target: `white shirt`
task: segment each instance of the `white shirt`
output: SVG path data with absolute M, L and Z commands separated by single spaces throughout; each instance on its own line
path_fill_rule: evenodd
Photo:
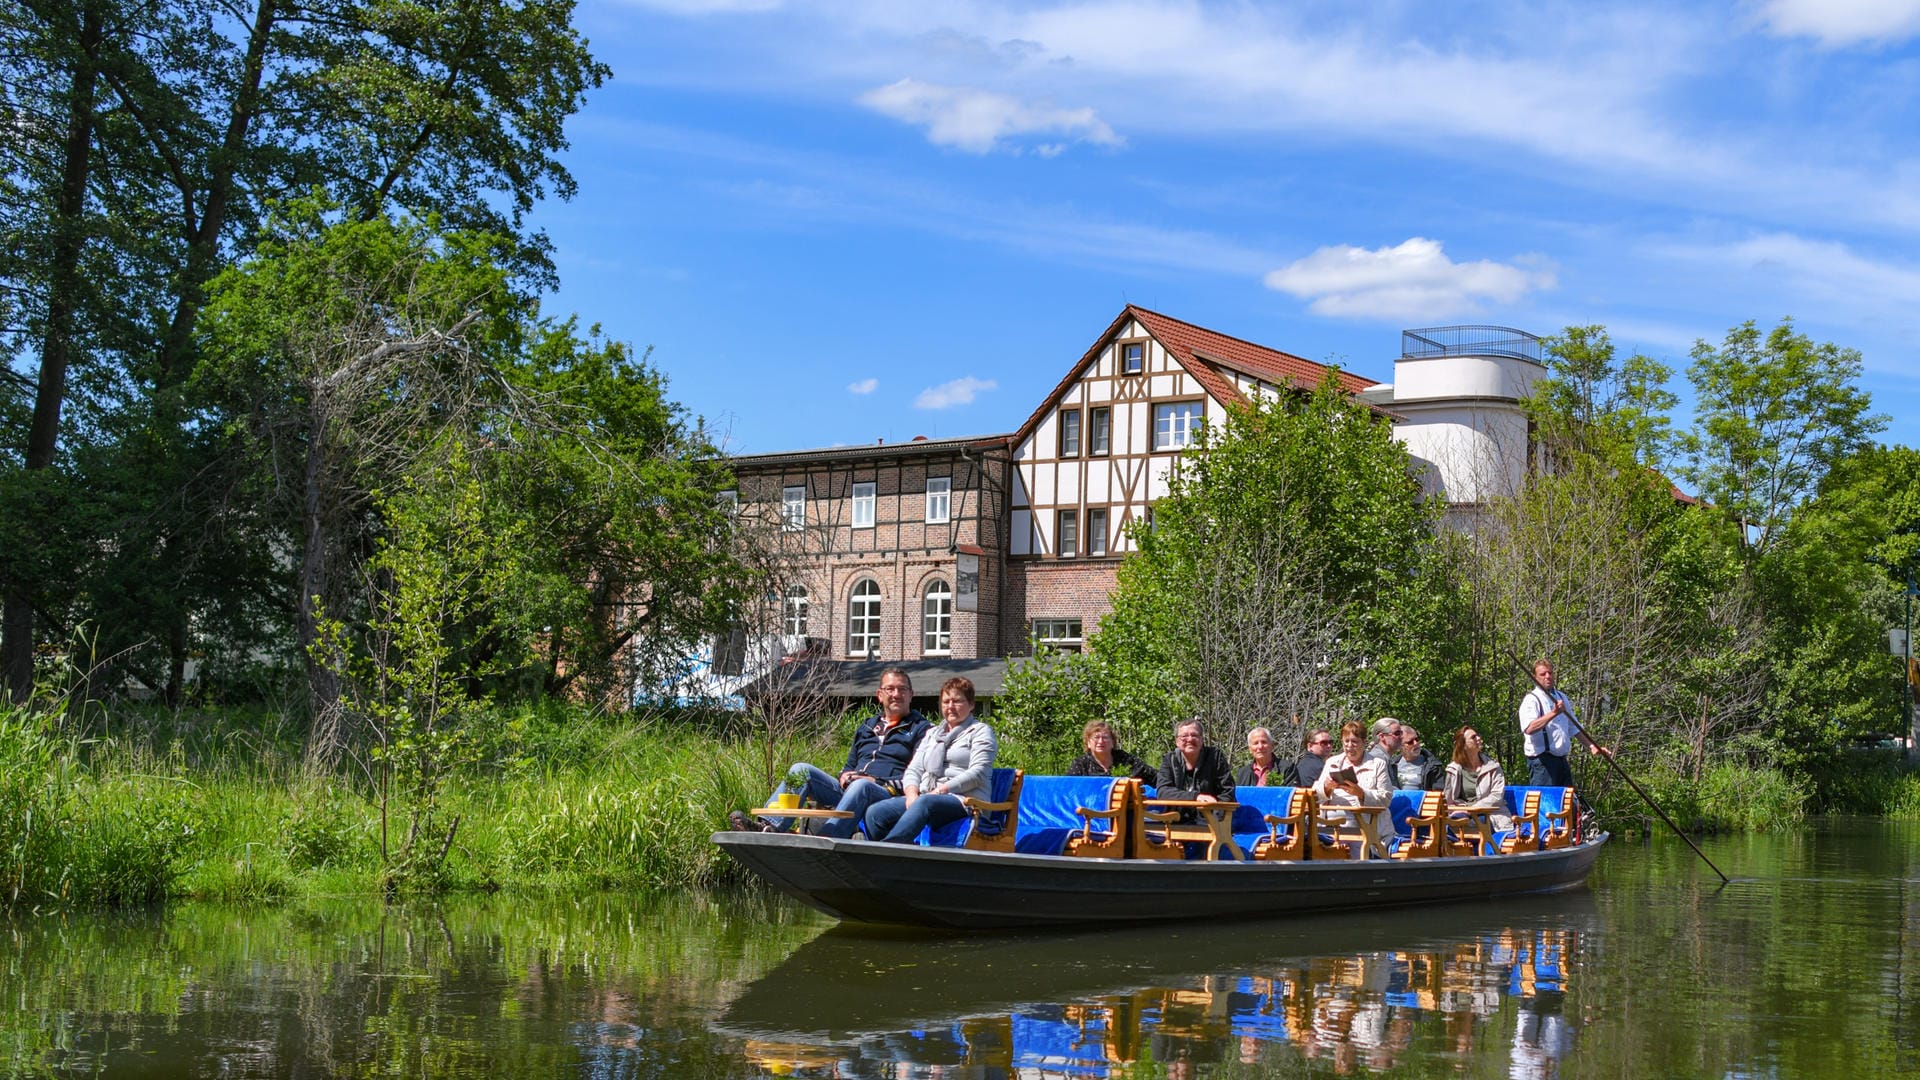
M 1564 694 L 1536 686 L 1523 698 L 1518 711 L 1518 718 L 1524 732 L 1524 753 L 1531 758 L 1545 753 L 1565 757 L 1571 752 L 1575 729 L 1572 709 Z M 1527 732 L 1527 728 L 1550 710 L 1556 702 L 1563 704 L 1563 709 L 1539 731 Z

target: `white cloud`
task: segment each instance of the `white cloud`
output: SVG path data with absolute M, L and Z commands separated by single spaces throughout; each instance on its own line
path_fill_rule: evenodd
M 1268 287 L 1310 301 L 1309 309 L 1321 315 L 1392 319 L 1431 319 L 1478 311 L 1485 302 L 1512 304 L 1531 290 L 1554 286 L 1554 275 L 1544 268 L 1509 265 L 1486 260 L 1457 264 L 1446 256 L 1439 242 L 1416 236 L 1396 246 L 1370 250 L 1346 245 L 1327 246 L 1285 267 L 1268 272 L 1264 280 Z
M 1841 242 L 1814 239 L 1790 233 L 1777 232 L 1758 235 L 1733 243 L 1658 248 L 1655 252 L 1733 271 L 1753 273 L 1788 287 L 1795 302 L 1817 301 L 1823 308 L 1836 308 L 1855 313 L 1876 310 L 1904 311 L 1920 293 L 1920 266 L 1896 263 L 1863 255 Z
M 926 127 L 929 142 L 973 153 L 988 153 L 1008 140 L 1022 135 L 1059 135 L 1104 146 L 1119 146 L 1123 140 L 1089 108 L 1065 109 L 1029 103 L 1010 95 L 972 87 L 936 85 L 908 77 L 864 93 L 857 99 L 860 104 L 895 120 Z M 1050 158 L 1064 149 L 1064 144 L 1053 142 L 1039 145 L 1037 152 Z
M 934 410 L 943 409 L 972 403 L 979 393 L 996 389 L 998 383 L 994 380 L 982 380 L 969 375 L 923 390 L 914 401 L 915 408 Z
M 1761 16 L 1776 35 L 1787 37 L 1803 36 L 1816 38 L 1825 46 L 1836 48 L 1869 42 L 1897 42 L 1920 33 L 1920 0 L 1766 0 L 1761 9 Z
M 865 395 L 873 393 L 878 387 L 879 383 L 877 378 L 870 377 L 848 384 L 847 391 L 856 395 Z

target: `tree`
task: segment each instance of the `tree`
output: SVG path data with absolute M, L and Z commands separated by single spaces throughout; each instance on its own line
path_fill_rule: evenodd
M 1608 331 L 1600 325 L 1575 325 L 1542 343 L 1551 375 L 1536 382 L 1525 407 L 1551 445 L 1604 457 L 1622 466 L 1661 467 L 1672 445 L 1669 416 L 1678 399 L 1665 387 L 1673 372 L 1665 364 L 1639 353 L 1619 362 Z
M 192 571 L 224 553 L 203 551 L 200 526 L 233 492 L 204 481 L 220 447 L 200 439 L 187 393 L 207 287 L 236 252 L 248 250 L 270 202 L 321 188 L 363 222 L 398 208 L 510 238 L 503 252 L 514 271 L 551 283 L 545 240 L 522 230 L 524 213 L 546 192 L 570 196 L 574 182 L 559 161 L 565 120 L 607 75 L 571 26 L 572 0 L 461 0 L 445 5 L 399 0 L 258 0 L 235 8 L 202 0 L 70 5 L 12 0 L 0 8 L 0 30 L 21 47 L 0 49 L 0 76 L 30 137 L 19 141 L 32 168 L 9 166 L 8 181 L 22 206 L 13 235 L 52 239 L 0 264 L 1 288 L 37 335 L 30 471 L 44 471 L 68 432 L 73 365 L 112 357 L 119 411 L 106 430 L 123 454 L 102 457 L 90 491 L 107 481 L 145 512 L 122 517 L 140 526 L 94 542 L 138 561 L 157 550 L 168 596 L 158 607 L 173 620 L 163 635 L 173 658 L 168 693 L 176 694 L 199 583 Z M 5 571 L 0 654 L 16 695 L 30 672 L 37 581 Z M 84 339 L 81 327 L 131 321 L 116 341 Z M 126 304 L 129 282 L 152 282 L 162 294 Z
M 1366 668 L 1396 650 L 1396 612 L 1409 589 L 1420 587 L 1419 572 L 1439 506 L 1423 502 L 1406 453 L 1384 420 L 1329 383 L 1309 393 L 1230 406 L 1224 426 L 1204 429 L 1170 476 L 1168 495 L 1154 504 L 1152 527 L 1135 529 L 1139 552 L 1122 564 L 1112 610 L 1092 639 L 1109 714 L 1137 746 L 1145 736 L 1158 743 L 1166 720 L 1197 713 L 1212 722 L 1214 740 L 1234 739 L 1256 724 L 1269 726 L 1283 745 L 1307 722 L 1328 721 L 1371 700 Z
M 1698 414 L 1694 430 L 1682 441 L 1689 462 L 1683 473 L 1704 499 L 1742 525 L 1743 548 L 1754 558 L 1764 556 L 1780 539 L 1794 510 L 1811 497 L 1834 462 L 1865 447 L 1873 434 L 1885 427 L 1886 418 L 1869 413 L 1870 396 L 1855 385 L 1862 366 L 1859 351 L 1812 341 L 1786 320 L 1763 337 L 1752 320 L 1730 330 L 1718 350 L 1701 339 L 1694 347 L 1688 375 L 1696 394 Z

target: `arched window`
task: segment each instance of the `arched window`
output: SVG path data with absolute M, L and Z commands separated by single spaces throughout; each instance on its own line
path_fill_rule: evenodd
M 808 634 L 808 615 L 810 599 L 808 590 L 804 585 L 794 584 L 788 588 L 783 607 L 783 633 L 788 636 L 803 637 Z
M 951 586 L 943 581 L 933 581 L 925 591 L 923 609 L 923 653 L 943 654 L 951 651 L 952 606 L 953 596 Z
M 873 579 L 864 579 L 855 585 L 852 591 L 849 609 L 849 654 L 869 657 L 877 653 L 880 645 L 881 605 L 880 588 Z

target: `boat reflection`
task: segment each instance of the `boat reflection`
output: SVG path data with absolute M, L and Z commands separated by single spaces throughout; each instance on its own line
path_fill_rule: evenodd
M 752 1063 L 773 1074 L 823 1077 L 1188 1076 L 1205 1063 L 1319 1063 L 1337 1073 L 1379 1072 L 1419 1063 L 1478 1075 L 1495 1069 L 1516 1078 L 1553 1077 L 1574 1047 L 1577 1026 L 1568 1015 L 1569 985 L 1599 932 L 1592 899 L 1581 894 L 1499 905 L 1490 911 L 1403 911 L 1228 927 L 1133 930 L 1067 937 L 935 939 L 830 930 L 749 988 L 730 1006 L 717 1028 L 740 1038 Z

